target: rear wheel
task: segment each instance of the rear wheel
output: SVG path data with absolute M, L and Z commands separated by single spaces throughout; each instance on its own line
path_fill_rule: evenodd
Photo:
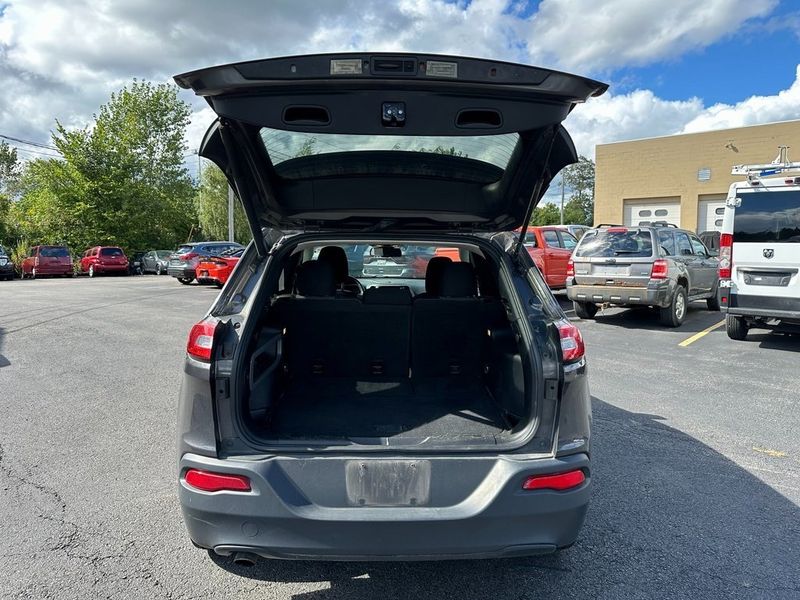
M 683 322 L 685 318 L 687 310 L 687 297 L 686 292 L 683 286 L 677 285 L 672 301 L 669 306 L 659 309 L 661 323 L 666 326 L 671 327 L 679 327 Z
M 183 277 L 181 277 L 177 280 L 181 283 L 185 285 L 188 285 L 192 283 L 193 279 L 194 278 Z
M 726 318 L 726 329 L 728 337 L 735 340 L 745 340 L 749 329 L 748 325 L 744 318 L 728 315 Z
M 158 275 L 162 275 L 162 268 L 160 264 L 158 264 L 156 268 L 156 274 Z
M 593 319 L 597 312 L 598 308 L 595 303 L 587 302 L 580 302 L 574 301 L 573 303 L 575 312 L 578 317 L 582 319 Z

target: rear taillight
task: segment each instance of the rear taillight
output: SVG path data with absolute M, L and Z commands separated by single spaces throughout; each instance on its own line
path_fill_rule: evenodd
M 721 233 L 720 238 L 719 263 L 718 263 L 720 279 L 730 279 L 732 274 L 732 263 L 733 257 L 732 252 L 733 236 L 729 233 Z
M 199 254 L 192 252 L 185 254 L 179 256 L 178 258 L 183 261 L 187 262 L 200 256 L 199 255 Z
M 584 357 L 585 353 L 585 345 L 579 330 L 576 326 L 566 319 L 555 322 L 559 332 L 561 349 L 564 362 L 574 362 Z
M 528 477 L 524 482 L 522 488 L 525 490 L 548 490 L 563 491 L 577 487 L 585 482 L 586 478 L 582 470 L 569 471 L 569 472 L 551 475 L 539 475 Z
M 567 264 L 566 276 L 569 277 L 573 277 L 575 274 L 574 267 L 574 263 L 572 259 L 570 258 Z
M 251 490 L 250 479 L 242 475 L 216 473 L 195 469 L 188 469 L 184 475 L 184 479 L 187 484 L 197 489 L 208 492 L 227 491 L 235 491 L 246 492 Z
M 668 275 L 668 262 L 664 259 L 656 259 L 652 265 L 650 277 L 651 279 L 662 280 L 667 279 Z
M 210 361 L 212 353 L 213 341 L 216 328 L 218 324 L 218 320 L 212 317 L 210 317 L 201 321 L 193 326 L 189 334 L 187 345 L 187 353 L 194 358 L 206 361 Z

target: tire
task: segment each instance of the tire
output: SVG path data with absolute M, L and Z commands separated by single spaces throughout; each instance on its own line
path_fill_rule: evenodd
M 156 275 L 161 275 L 163 274 L 162 267 L 159 263 L 156 268 Z
M 659 309 L 660 320 L 663 325 L 670 327 L 678 327 L 684 322 L 688 307 L 687 295 L 684 286 L 678 285 L 676 289 L 671 302 L 669 306 Z
M 218 282 L 214 284 L 218 289 L 222 289 L 223 288 L 223 284 Z
M 182 284 L 187 285 L 191 284 L 194 279 L 195 278 L 181 277 L 177 280 Z
M 706 300 L 708 310 L 717 312 L 720 311 L 719 292 L 718 286 L 713 290 L 713 295 Z
M 727 334 L 730 339 L 742 341 L 746 339 L 748 333 L 749 327 L 744 318 L 728 315 L 726 317 L 726 328 Z
M 575 312 L 578 317 L 582 319 L 593 319 L 597 312 L 598 308 L 595 303 L 587 302 L 580 302 L 574 301 L 573 303 Z
M 95 274 L 94 265 L 90 265 L 89 268 L 88 272 L 88 276 L 91 278 L 95 277 Z

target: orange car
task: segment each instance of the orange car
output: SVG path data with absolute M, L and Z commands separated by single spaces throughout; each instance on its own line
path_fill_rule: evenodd
M 238 262 L 244 250 L 242 249 L 237 249 L 224 253 L 220 256 L 204 258 L 198 265 L 196 269 L 196 276 L 199 284 L 213 284 L 220 288 L 225 284 L 234 268 Z

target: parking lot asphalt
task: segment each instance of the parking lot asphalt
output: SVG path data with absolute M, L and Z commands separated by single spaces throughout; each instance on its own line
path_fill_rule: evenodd
M 686 345 L 679 344 L 722 321 L 721 315 L 694 304 L 683 327 L 665 330 L 648 311 L 605 310 L 593 321 L 577 321 L 587 343 L 594 414 L 593 500 L 578 544 L 557 556 L 523 559 L 421 563 L 333 563 L 265 561 L 247 570 L 193 548 L 185 534 L 176 497 L 175 465 L 176 407 L 186 333 L 212 302 L 216 289 L 181 285 L 169 277 L 148 276 L 92 279 L 16 281 L 0 284 L 0 598 L 415 598 L 800 598 L 800 376 L 800 339 L 754 331 L 747 342 L 733 342 L 720 326 Z

